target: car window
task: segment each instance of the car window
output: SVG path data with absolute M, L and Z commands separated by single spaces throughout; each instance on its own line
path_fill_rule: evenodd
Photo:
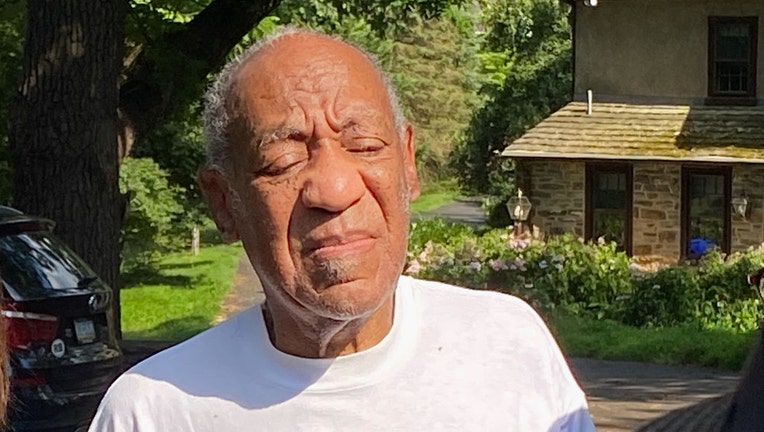
M 40 231 L 0 237 L 0 272 L 6 284 L 25 297 L 41 291 L 77 288 L 80 281 L 95 278 L 94 272 L 67 246 L 57 238 L 48 232 Z

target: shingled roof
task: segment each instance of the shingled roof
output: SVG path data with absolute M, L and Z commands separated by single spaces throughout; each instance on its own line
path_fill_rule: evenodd
M 673 160 L 707 162 L 735 162 L 764 163 L 764 107 L 729 107 L 658 105 L 636 105 L 601 103 L 593 104 L 592 115 L 587 115 L 585 102 L 572 102 L 547 118 L 506 147 L 501 155 L 514 158 L 572 158 L 638 160 Z

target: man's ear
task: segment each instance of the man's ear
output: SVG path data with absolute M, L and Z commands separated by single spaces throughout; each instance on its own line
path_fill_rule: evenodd
M 239 240 L 239 235 L 234 214 L 228 181 L 217 169 L 205 168 L 200 171 L 198 175 L 198 181 L 210 211 L 223 240 L 229 243 Z
M 416 200 L 419 196 L 421 191 L 417 173 L 415 157 L 415 140 L 413 127 L 411 124 L 407 124 L 401 138 L 403 146 L 404 166 L 410 201 Z

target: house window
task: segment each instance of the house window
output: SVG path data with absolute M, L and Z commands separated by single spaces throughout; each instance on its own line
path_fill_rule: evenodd
M 596 240 L 601 237 L 606 241 L 612 241 L 616 243 L 619 250 L 631 253 L 632 231 L 632 169 L 630 164 L 587 164 L 586 183 L 586 189 L 585 234 L 587 239 Z
M 710 249 L 716 247 L 725 252 L 729 252 L 730 244 L 730 207 L 729 203 L 731 188 L 731 168 L 684 168 L 683 173 L 683 234 L 684 256 L 692 259 L 698 258 Z
M 708 90 L 710 103 L 732 104 L 741 103 L 755 103 L 756 91 L 757 29 L 758 17 L 709 17 L 709 41 Z

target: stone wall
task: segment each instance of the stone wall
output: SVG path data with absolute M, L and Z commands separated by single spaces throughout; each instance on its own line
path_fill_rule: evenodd
M 552 235 L 566 233 L 572 233 L 582 238 L 584 234 L 584 200 L 585 166 L 584 161 L 562 160 L 517 160 L 518 183 L 533 205 L 530 223 L 538 227 L 542 233 Z
M 635 257 L 655 257 L 676 261 L 681 257 L 681 165 L 677 163 L 651 162 L 634 162 L 633 167 L 633 230 L 632 253 Z
M 672 162 L 634 161 L 633 166 L 632 254 L 637 261 L 670 263 L 679 261 L 681 255 L 681 217 L 682 195 L 681 164 Z M 535 225 L 543 234 L 552 235 L 572 233 L 580 237 L 584 237 L 585 180 L 586 162 L 575 160 L 530 160 L 518 159 L 516 163 L 518 184 L 534 205 L 529 224 Z M 738 164 L 732 170 L 732 198 L 745 195 L 749 202 L 747 215 L 742 217 L 733 213 L 731 223 L 731 252 L 740 251 L 760 245 L 764 240 L 764 165 Z
M 732 175 L 732 189 L 731 198 L 739 197 L 745 195 L 748 201 L 748 209 L 746 217 L 742 217 L 732 212 L 731 221 L 731 252 L 743 251 L 750 247 L 759 246 L 764 240 L 764 165 L 743 164 L 733 166 Z

